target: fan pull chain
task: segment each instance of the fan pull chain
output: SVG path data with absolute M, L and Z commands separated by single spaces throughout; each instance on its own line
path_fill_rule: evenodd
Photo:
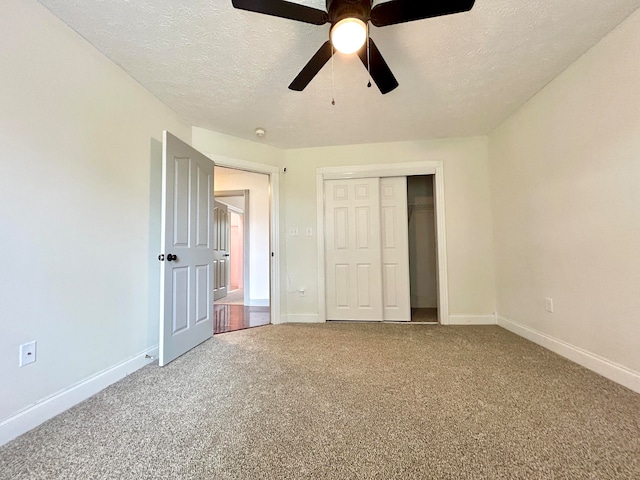
M 332 99 L 331 103 L 334 107 L 335 105 L 335 99 L 334 78 L 334 54 L 335 52 L 333 44 L 331 47 L 331 74 L 332 94 Z
M 369 80 L 367 86 L 370 89 L 372 85 L 371 81 L 370 60 L 370 42 L 369 29 L 369 25 L 367 22 L 367 71 L 368 69 Z

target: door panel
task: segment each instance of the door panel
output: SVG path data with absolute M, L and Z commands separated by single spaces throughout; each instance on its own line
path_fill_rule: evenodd
M 372 271 L 371 264 L 359 264 L 356 266 L 357 272 L 357 295 L 358 301 L 357 306 L 359 309 L 368 308 L 372 308 L 371 288 L 371 284 L 370 280 L 372 275 L 376 273 Z
M 379 179 L 363 179 L 333 180 L 325 181 L 326 268 L 327 320 L 350 320 L 383 321 L 382 303 L 382 283 L 380 245 Z
M 206 292 L 210 291 L 211 285 L 209 282 L 211 265 L 201 265 L 196 267 L 196 283 L 195 287 L 196 291 L 196 313 L 195 318 L 196 324 L 207 320 L 209 307 L 208 302 L 210 298 Z
M 210 214 L 210 199 L 213 186 L 211 183 L 213 177 L 205 172 L 200 165 L 197 165 L 197 181 L 196 228 L 196 246 L 203 248 L 209 248 L 211 223 Z
M 173 287 L 172 291 L 173 295 L 172 299 L 173 309 L 172 334 L 176 334 L 188 328 L 189 324 L 188 306 L 189 300 L 189 267 L 175 267 L 173 270 Z
M 343 264 L 337 264 L 335 267 L 335 289 L 334 293 L 335 299 L 335 305 L 337 309 L 349 309 L 349 301 L 348 288 L 350 284 L 349 277 L 349 265 Z
M 227 296 L 228 291 L 229 269 L 229 260 L 230 256 L 229 245 L 229 234 L 228 209 L 227 205 L 215 200 L 214 205 L 214 259 L 213 263 L 215 283 L 214 284 L 214 301 L 219 300 Z
M 191 160 L 189 157 L 183 158 L 175 157 L 172 159 L 174 166 L 174 187 L 173 204 L 174 208 L 173 223 L 174 228 L 173 247 L 188 247 L 189 227 L 189 204 L 191 199 L 189 197 L 190 181 L 189 174 L 191 166 Z
M 394 285 L 397 281 L 397 265 L 393 265 L 385 264 L 383 267 L 383 283 L 384 295 L 383 304 L 385 309 L 392 307 L 398 308 L 398 300 L 397 293 L 396 289 L 390 288 L 385 288 L 389 285 Z
M 380 179 L 380 205 L 382 221 L 381 238 L 382 255 L 383 289 L 384 293 L 383 300 L 384 320 L 393 321 L 410 321 L 411 317 L 408 236 L 408 218 L 406 177 L 386 177 Z
M 159 365 L 163 366 L 210 337 L 213 330 L 213 300 L 212 295 L 213 271 L 210 266 L 213 260 L 213 246 L 211 218 L 213 206 L 213 161 L 167 132 L 163 132 L 163 181 L 162 230 L 161 248 L 165 259 L 161 265 L 161 308 L 159 350 Z M 169 255 L 177 257 L 169 261 Z

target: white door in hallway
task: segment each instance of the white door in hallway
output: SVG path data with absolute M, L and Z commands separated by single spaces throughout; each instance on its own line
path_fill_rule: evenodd
M 226 297 L 228 292 L 230 256 L 229 236 L 229 215 L 227 205 L 215 200 L 214 205 L 213 227 L 214 231 L 213 239 L 214 257 L 213 267 L 214 271 L 214 301 Z
M 385 321 L 411 321 L 411 313 L 408 227 L 407 182 L 406 177 L 382 177 L 380 182 L 381 253 L 382 261 L 383 301 L 383 317 Z
M 161 301 L 160 335 L 159 342 L 159 365 L 163 366 L 212 336 L 213 328 L 213 262 L 214 258 L 212 217 L 213 213 L 214 162 L 165 130 L 163 134 L 162 228 Z
M 381 263 L 379 178 L 366 178 L 362 179 L 330 180 L 325 181 L 325 200 L 326 298 L 327 320 L 348 320 L 383 321 L 383 313 Z

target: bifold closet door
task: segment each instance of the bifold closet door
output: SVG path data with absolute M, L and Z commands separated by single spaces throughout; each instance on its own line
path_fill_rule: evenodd
M 381 237 L 380 230 L 380 178 L 366 178 L 364 179 L 325 180 L 325 226 L 326 304 L 327 320 L 350 320 L 383 321 Z

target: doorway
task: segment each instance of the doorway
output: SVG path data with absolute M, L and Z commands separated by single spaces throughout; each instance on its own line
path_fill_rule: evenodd
M 270 200 L 269 175 L 238 169 L 215 166 L 214 185 L 216 203 L 222 206 L 218 210 L 224 217 L 224 239 L 220 242 L 226 247 L 222 255 L 226 260 L 220 281 L 222 294 L 215 295 L 214 308 L 214 335 L 242 329 L 266 325 L 271 323 L 270 278 L 270 217 L 269 206 Z

